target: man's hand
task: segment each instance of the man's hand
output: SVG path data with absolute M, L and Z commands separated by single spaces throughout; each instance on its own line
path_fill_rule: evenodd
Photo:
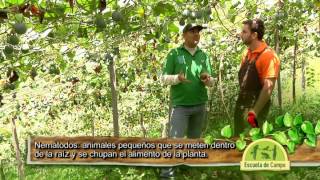
M 205 84 L 208 84 L 210 80 L 210 75 L 207 73 L 201 73 L 200 77 L 201 81 Z
M 179 81 L 182 82 L 192 82 L 190 80 L 186 79 L 183 72 L 181 71 L 178 76 Z
M 258 122 L 256 118 L 257 118 L 256 115 L 257 114 L 253 111 L 249 111 L 248 114 L 247 120 L 251 127 L 254 128 L 258 128 L 259 126 L 258 127 Z

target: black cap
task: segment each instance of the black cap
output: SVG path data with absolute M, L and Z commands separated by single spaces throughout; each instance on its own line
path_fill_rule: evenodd
M 183 33 L 184 33 L 191 30 L 196 29 L 198 29 L 200 31 L 203 29 L 207 28 L 201 25 L 191 24 L 186 24 L 184 28 L 183 29 Z

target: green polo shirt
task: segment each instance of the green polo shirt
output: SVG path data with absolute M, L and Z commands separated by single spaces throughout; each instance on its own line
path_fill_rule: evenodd
M 184 72 L 186 78 L 192 82 L 181 82 L 176 85 L 172 85 L 170 89 L 170 94 L 172 101 L 172 106 L 183 105 L 195 105 L 204 104 L 208 99 L 207 90 L 204 84 L 200 79 L 200 73 L 206 72 L 212 76 L 212 73 L 210 65 L 210 61 L 209 57 L 205 52 L 198 48 L 193 56 L 189 53 L 187 49 L 182 45 L 179 47 L 171 50 L 167 56 L 166 61 L 163 68 L 163 75 L 178 75 L 181 71 Z

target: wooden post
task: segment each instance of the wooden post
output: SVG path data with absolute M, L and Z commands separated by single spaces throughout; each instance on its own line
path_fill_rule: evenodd
M 296 87 L 295 89 L 296 81 L 296 67 L 297 55 L 298 43 L 298 39 L 296 35 L 296 37 L 294 47 L 294 55 L 292 69 L 293 69 L 292 78 L 292 96 L 294 104 L 296 100 Z
M 165 138 L 169 136 L 170 126 L 171 117 L 172 109 L 172 102 L 170 96 L 169 97 L 169 108 L 168 115 L 168 119 L 163 125 L 162 137 Z
M 24 174 L 24 170 L 23 163 L 21 159 L 21 150 L 20 150 L 18 137 L 16 129 L 16 125 L 15 121 L 17 117 L 15 115 L 12 119 L 11 117 L 12 128 L 14 144 L 16 154 L 16 158 L 18 167 L 18 172 L 19 180 L 24 180 L 25 178 Z
M 302 77 L 301 82 L 302 80 L 301 84 L 303 93 L 303 95 L 305 95 L 306 87 L 306 81 L 305 70 L 306 68 L 305 64 L 306 66 L 305 62 L 306 63 L 304 58 L 302 58 L 302 62 L 301 69 L 302 73 L 301 71 L 302 75 Z
M 280 113 L 282 113 L 282 99 L 281 82 L 281 63 L 280 65 L 280 70 L 278 75 L 277 84 L 278 100 L 278 104 L 280 109 Z M 275 49 L 276 53 L 280 58 L 280 51 L 279 32 L 280 34 L 278 27 L 276 27 L 275 32 Z M 280 9 L 283 5 L 281 1 L 279 0 L 278 3 L 279 8 L 277 14 L 278 14 Z
M 114 135 L 115 137 L 119 137 L 119 123 L 118 118 L 119 120 L 118 109 L 117 97 L 116 82 L 116 75 L 114 65 L 114 58 L 110 59 L 112 60 L 108 59 L 106 60 L 109 61 L 108 67 L 109 71 L 110 79 L 110 83 L 112 98 L 112 109 L 113 121 Z
M 142 130 L 143 134 L 143 137 L 146 138 L 147 137 L 147 133 L 146 129 L 144 125 L 144 122 L 143 113 L 140 113 L 140 126 Z

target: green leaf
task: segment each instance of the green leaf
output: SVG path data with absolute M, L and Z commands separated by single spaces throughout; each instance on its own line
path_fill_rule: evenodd
M 179 28 L 173 23 L 169 23 L 167 29 L 168 27 L 168 31 L 170 32 L 177 33 L 179 32 Z
M 260 128 L 252 128 L 249 132 L 249 134 L 251 137 L 259 134 L 260 132 Z
M 300 127 L 298 131 L 297 129 L 298 133 L 298 137 L 299 136 L 298 140 L 298 144 L 302 144 L 303 142 L 303 140 L 306 135 L 307 134 L 303 133 L 303 132 Z
M 291 154 L 295 152 L 295 148 L 296 144 L 292 141 L 289 141 L 287 145 L 288 150 L 289 154 Z
M 143 7 L 138 7 L 136 11 L 136 13 L 139 15 L 137 16 L 144 17 L 145 13 L 145 11 Z
M 306 121 L 302 123 L 304 124 L 301 125 L 301 129 L 302 129 L 304 133 L 309 134 L 314 134 L 315 133 L 314 130 L 312 123 L 310 121 Z
M 273 136 L 276 141 L 283 145 L 286 145 L 287 143 L 287 137 L 285 133 L 283 132 L 277 131 L 279 132 L 274 133 L 274 135 Z
M 235 21 L 236 15 L 232 15 L 234 16 L 231 16 L 230 20 L 233 24 Z
M 245 135 L 246 134 L 242 133 L 238 136 L 240 136 L 240 140 L 244 140 L 245 139 Z
M 316 144 L 316 136 L 313 134 L 307 134 L 307 139 L 311 142 Z
M 301 125 L 303 122 L 303 118 L 301 114 L 297 114 L 294 119 L 293 124 L 295 126 Z
M 209 135 L 204 138 L 204 142 L 207 144 L 212 144 L 214 141 L 214 137 L 210 135 Z
M 227 15 L 231 22 L 233 23 L 235 19 L 236 14 L 237 14 L 235 9 L 234 8 L 230 8 L 228 11 L 228 15 Z
M 24 20 L 24 16 L 21 14 L 16 14 L 15 17 L 16 21 L 20 23 L 22 23 Z
M 0 135 L 6 138 L 10 138 L 12 135 L 11 131 L 5 128 L 0 128 Z
M 268 134 L 269 133 L 268 124 L 269 124 L 268 121 L 266 121 L 263 123 L 262 130 L 264 135 Z
M 277 117 L 275 122 L 278 127 L 283 127 L 284 124 L 283 121 L 284 116 L 279 116 Z
M 131 32 L 132 31 L 137 31 L 141 29 L 141 25 L 140 24 L 134 25 L 136 24 L 134 24 L 130 25 Z
M 311 147 L 315 148 L 316 147 L 316 143 L 315 142 L 311 142 L 309 139 L 305 139 L 304 142 L 305 144 Z
M 236 142 L 236 148 L 240 151 L 244 150 L 246 146 L 246 141 L 238 139 Z
M 299 143 L 299 138 L 298 131 L 295 129 L 291 129 L 288 131 L 288 135 L 291 140 L 296 143 Z
M 58 5 L 60 6 L 56 6 L 54 9 L 55 14 L 58 16 L 63 16 L 65 12 L 66 8 L 66 6 L 64 5 Z
M 315 128 L 315 133 L 316 135 L 320 134 L 320 120 L 318 120 L 318 121 Z
M 88 12 L 92 12 L 95 8 L 97 5 L 98 1 L 97 0 L 95 5 L 93 2 L 95 1 L 81 0 L 77 0 L 77 3 L 78 7 Z
M 262 128 L 263 134 L 266 135 L 271 133 L 273 129 L 273 125 L 269 123 L 267 122 L 269 121 L 265 121 Z
M 158 15 L 162 14 L 171 15 L 175 12 L 175 7 L 172 5 L 168 3 L 160 2 L 153 8 L 154 15 L 158 16 Z
M 143 38 L 147 41 L 148 41 L 154 38 L 154 35 L 149 33 L 147 33 L 146 35 L 145 33 L 145 38 Z
M 257 134 L 251 137 L 252 140 L 255 141 L 260 139 L 263 138 L 262 134 L 258 133 L 260 134 Z
M 286 113 L 283 119 L 284 125 L 287 127 L 292 127 L 293 121 L 292 120 L 292 116 L 288 113 Z
M 226 138 L 230 138 L 232 135 L 232 130 L 230 125 L 225 126 L 223 129 L 222 127 L 221 134 L 222 136 Z

